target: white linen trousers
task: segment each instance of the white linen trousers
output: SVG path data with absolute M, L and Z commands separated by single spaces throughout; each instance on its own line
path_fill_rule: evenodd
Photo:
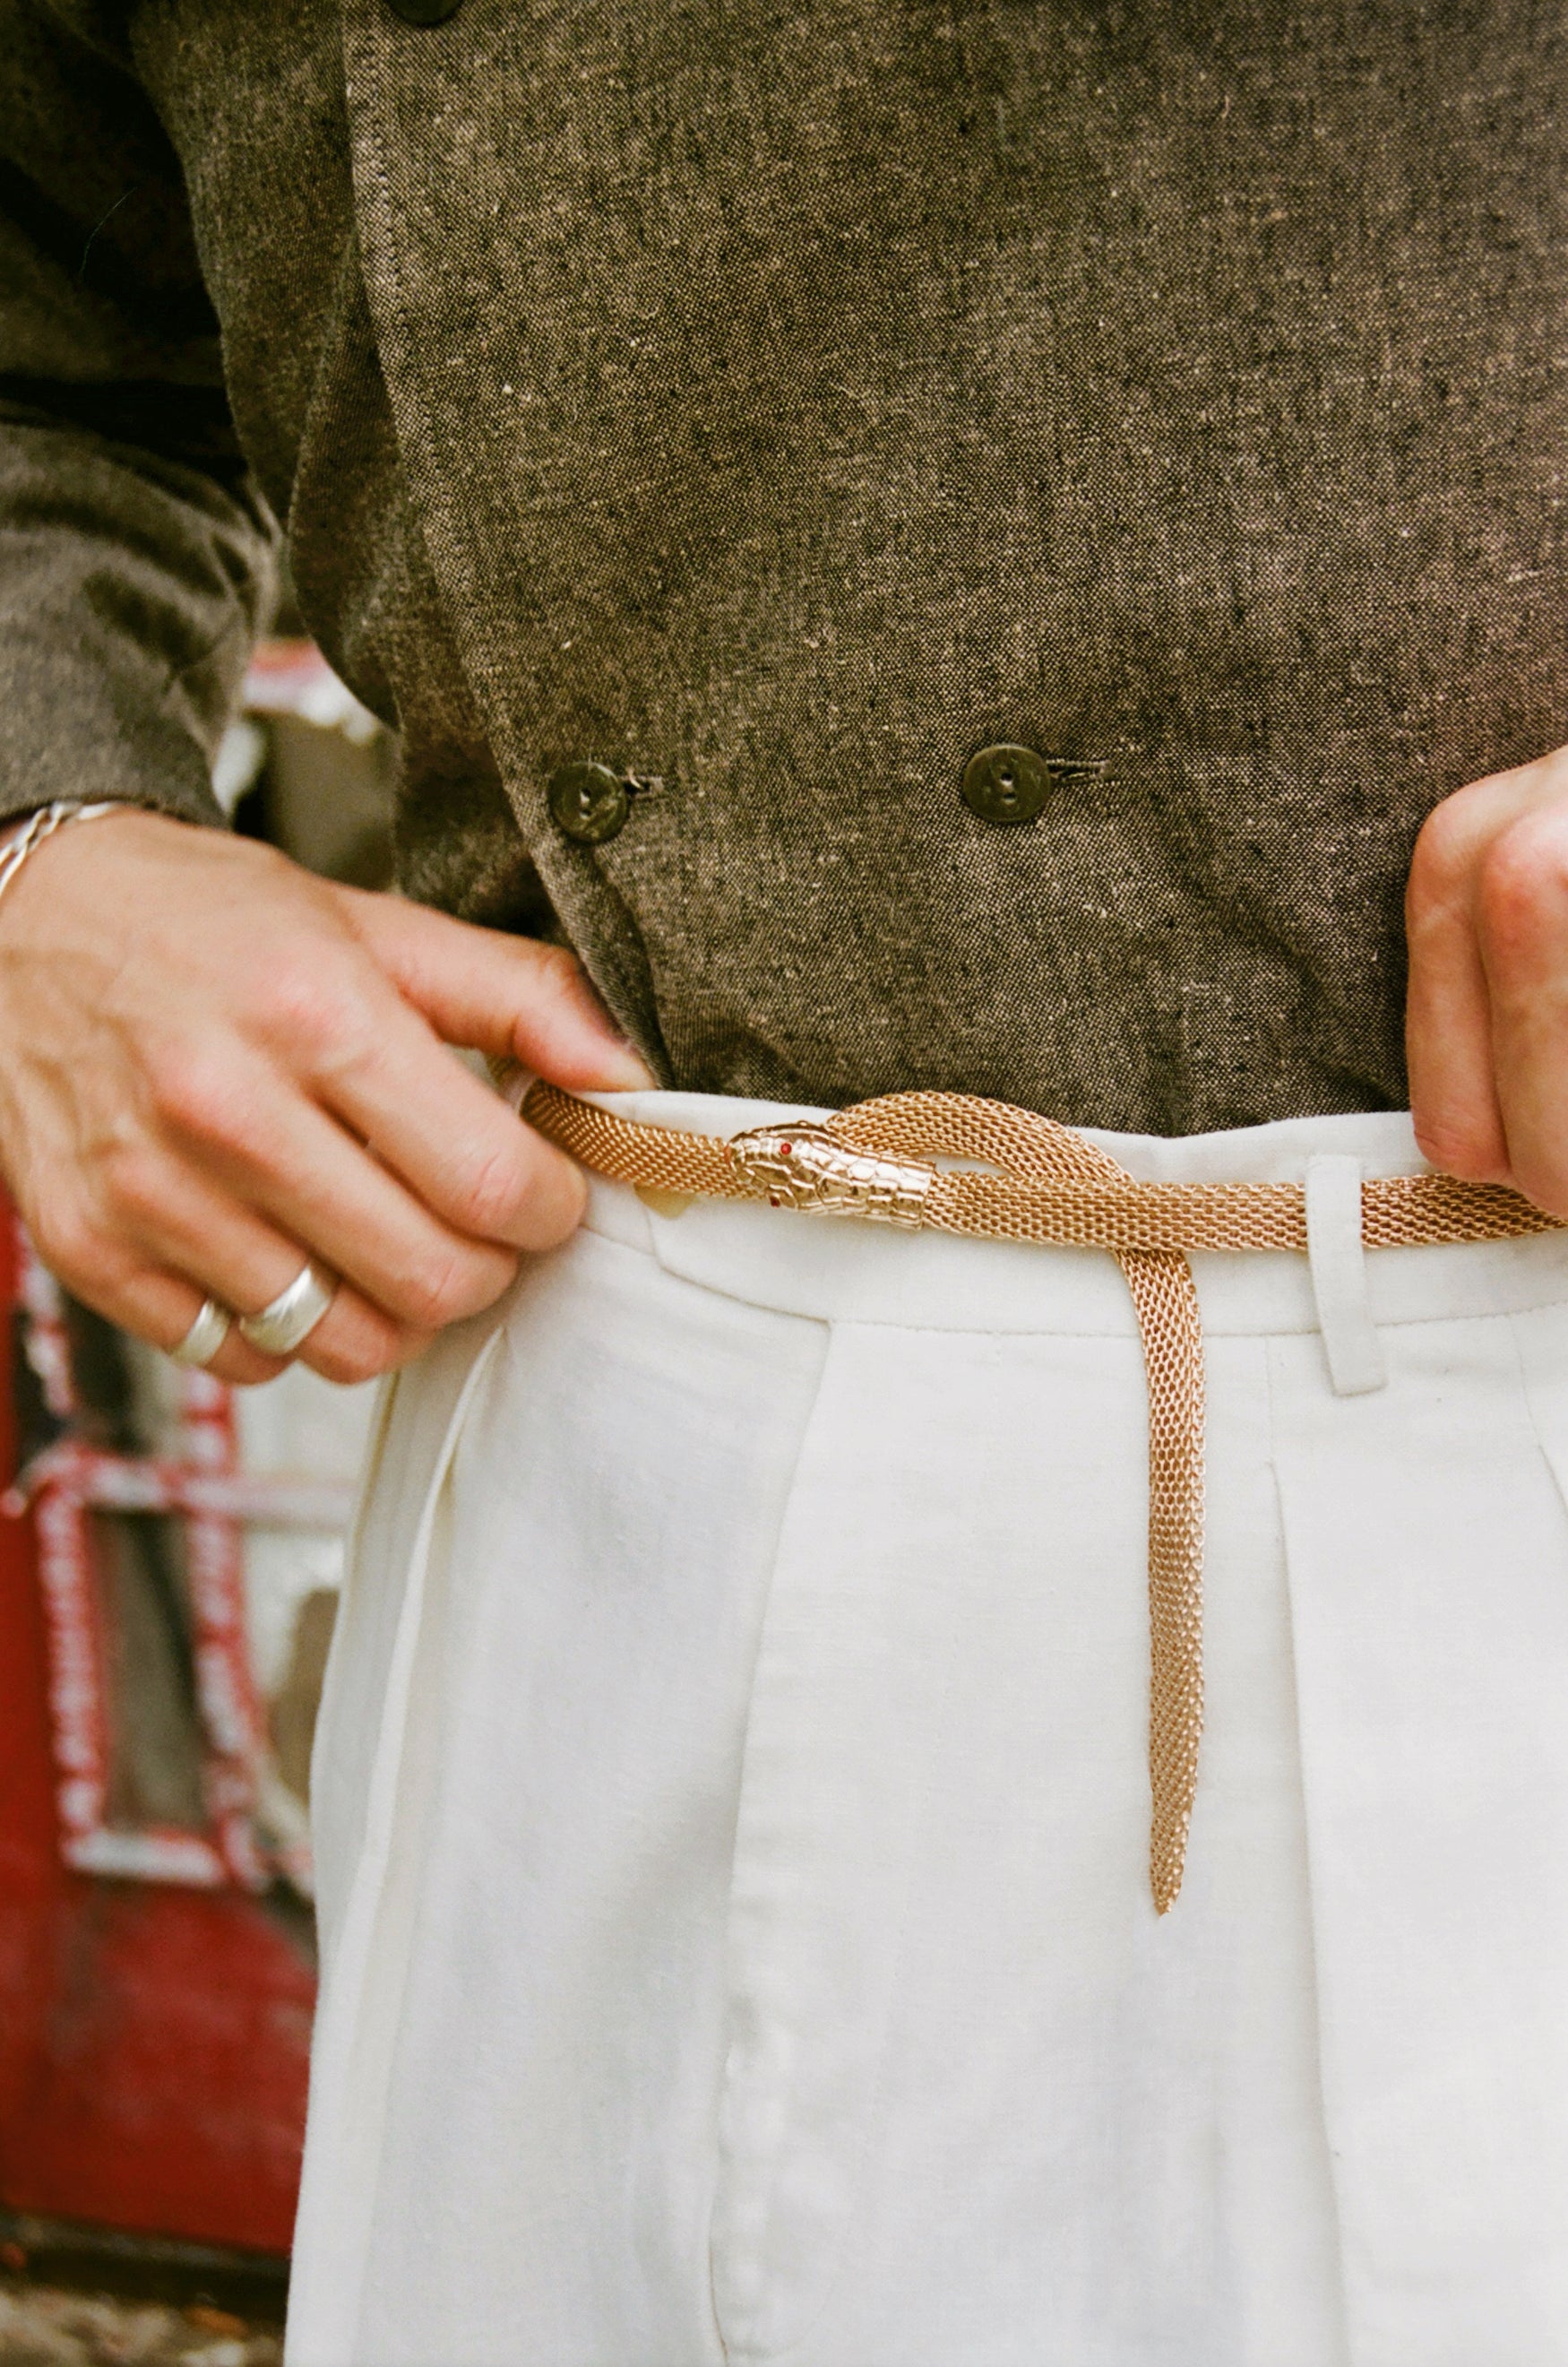
M 1343 1176 L 1420 1170 L 1406 1117 L 1319 1118 L 1185 1140 L 1094 1136 L 1142 1179 L 1309 1181 L 1314 1255 L 1196 1256 L 1208 1379 L 1207 1717 L 1184 1891 L 1163 1920 L 1149 1899 L 1145 1376 L 1125 1284 L 1109 1254 L 948 1239 L 714 1202 L 669 1217 L 596 1180 L 585 1229 L 389 1388 L 356 1535 L 318 1738 L 315 1787 L 324 1969 L 288 2359 L 301 2367 L 1568 2367 L 1568 1240 L 1359 1253 Z M 785 1114 L 771 1105 L 649 1093 L 604 1098 L 628 1116 L 720 1135 Z

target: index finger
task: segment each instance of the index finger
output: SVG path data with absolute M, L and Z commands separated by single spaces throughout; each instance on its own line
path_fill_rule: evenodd
M 415 1014 L 390 995 L 384 1023 L 359 1050 L 313 1080 L 317 1095 L 434 1214 L 468 1237 L 528 1251 L 552 1246 L 571 1230 L 582 1213 L 585 1189 L 581 1172 L 567 1156 L 525 1125 L 489 1085 L 480 1082 Z
M 346 915 L 381 970 L 446 1042 L 520 1063 L 570 1091 L 636 1090 L 656 1082 L 636 1049 L 620 1035 L 570 949 L 479 927 L 390 897 L 339 889 Z

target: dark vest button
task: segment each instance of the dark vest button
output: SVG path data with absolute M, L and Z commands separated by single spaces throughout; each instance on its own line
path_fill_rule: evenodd
M 565 837 L 582 845 L 597 845 L 615 836 L 627 821 L 631 802 L 626 782 L 601 764 L 585 762 L 568 764 L 552 773 L 547 785 L 547 801 L 553 821 Z
M 456 14 L 462 0 L 387 0 L 393 14 L 405 22 L 415 26 L 434 26 L 444 22 Z
M 998 745 L 981 750 L 968 761 L 963 776 L 962 796 L 971 810 L 984 820 L 999 824 L 1027 823 L 1037 816 L 1047 800 L 1053 784 L 1046 761 L 1030 749 L 1012 745 Z

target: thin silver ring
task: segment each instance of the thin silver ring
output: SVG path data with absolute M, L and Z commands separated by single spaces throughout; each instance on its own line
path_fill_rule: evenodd
M 223 1345 L 234 1320 L 231 1312 L 215 1300 L 208 1297 L 202 1304 L 186 1334 L 168 1353 L 179 1365 L 203 1369 L 210 1364 Z
M 300 1348 L 332 1307 L 338 1286 L 336 1278 L 309 1262 L 288 1287 L 258 1313 L 238 1318 L 238 1328 L 244 1340 L 265 1353 L 276 1357 L 291 1355 Z

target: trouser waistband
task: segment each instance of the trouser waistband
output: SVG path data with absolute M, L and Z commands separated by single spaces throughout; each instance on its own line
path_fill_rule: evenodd
M 1378 1365 L 1357 1269 L 1365 1250 L 1515 1240 L 1556 1229 L 1556 1221 L 1510 1190 L 1430 1174 L 1363 1179 L 1354 1160 L 1318 1161 L 1305 1183 L 1140 1183 L 1088 1138 L 1033 1113 L 962 1094 L 923 1092 L 886 1096 L 835 1113 L 823 1123 L 780 1121 L 724 1138 L 639 1124 L 537 1082 L 522 1103 L 525 1118 L 591 1170 L 632 1186 L 666 1212 L 692 1197 L 761 1201 L 773 1206 L 988 1240 L 1103 1249 L 1114 1255 L 1129 1285 L 1143 1344 L 1149 1395 L 1149 1494 L 1151 1887 L 1157 1912 L 1167 1912 L 1180 1890 L 1202 1726 L 1203 1336 L 1189 1252 L 1295 1251 L 1308 1256 L 1337 1387 L 1376 1387 Z M 984 1161 L 987 1172 L 939 1167 L 937 1160 Z

